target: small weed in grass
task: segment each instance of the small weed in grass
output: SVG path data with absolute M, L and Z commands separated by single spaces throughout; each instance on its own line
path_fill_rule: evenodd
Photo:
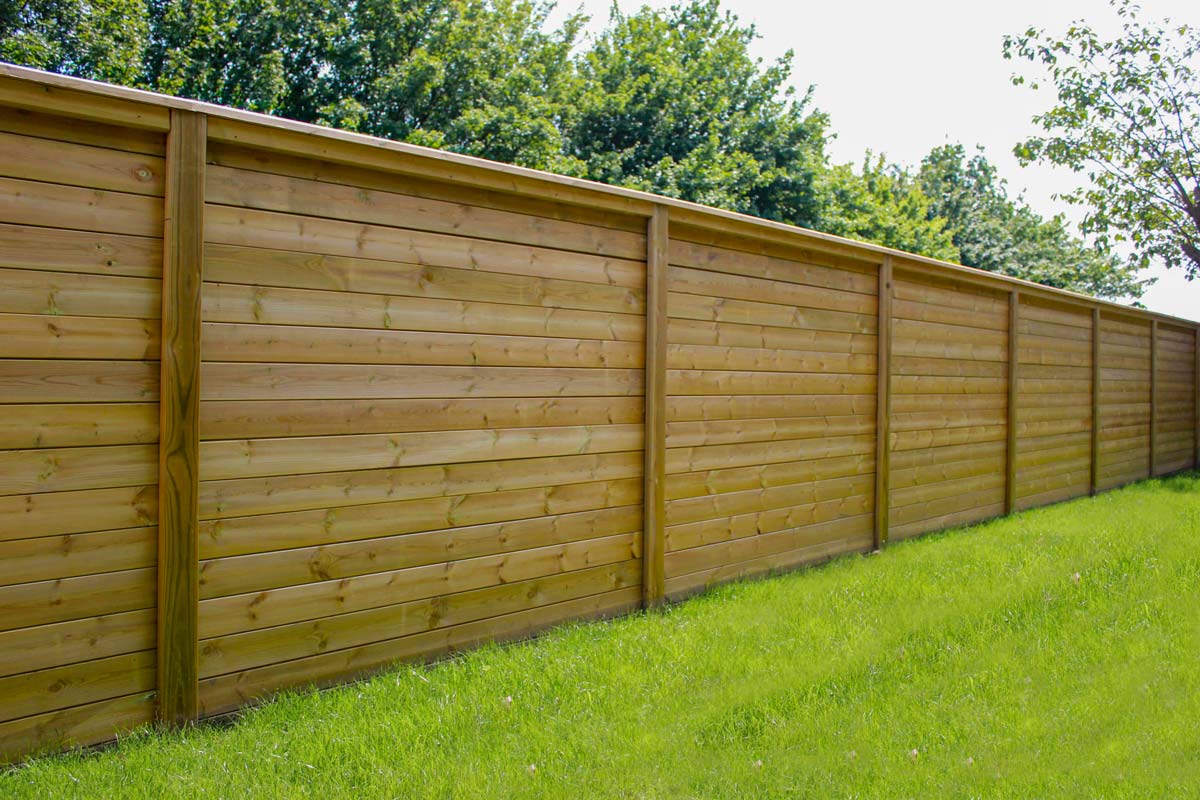
M 431 667 L 402 666 L 359 685 L 280 698 L 225 727 L 205 726 L 179 733 L 140 733 L 101 753 L 40 759 L 0 776 L 1 797 L 456 798 L 1129 797 L 1200 797 L 1200 476 L 1195 474 L 1139 484 L 1119 491 L 891 546 L 881 556 L 845 558 L 818 568 L 764 580 L 729 585 L 661 612 L 561 628 L 533 642 L 481 649 Z

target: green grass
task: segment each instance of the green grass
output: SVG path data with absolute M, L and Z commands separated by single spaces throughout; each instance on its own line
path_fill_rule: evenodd
M 892 546 L 881 556 L 845 558 L 812 570 L 727 586 L 659 613 L 561 628 L 533 642 L 483 649 L 431 667 L 401 666 L 370 681 L 331 691 L 287 696 L 249 713 L 229 727 L 204 726 L 182 733 L 140 733 L 100 753 L 41 759 L 0 776 L 0 797 L 452 798 L 917 797 L 1200 797 L 1200 474 L 1128 486 L 1124 490 Z

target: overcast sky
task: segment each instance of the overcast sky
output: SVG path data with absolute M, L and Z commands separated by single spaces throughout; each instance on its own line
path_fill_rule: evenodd
M 948 141 L 982 146 L 1014 192 L 1020 191 L 1041 214 L 1064 212 L 1076 220 L 1080 212 L 1052 199 L 1054 194 L 1074 188 L 1077 178 L 1069 172 L 1038 166 L 1021 168 L 1011 154 L 1012 145 L 1034 131 L 1030 117 L 1049 106 L 1052 95 L 1012 86 L 1009 79 L 1016 65 L 1001 58 L 1003 34 L 1021 32 L 1031 25 L 1061 32 L 1073 20 L 1084 18 L 1102 29 L 1117 30 L 1116 17 L 1105 0 L 1005 0 L 1001 2 L 965 2 L 961 0 L 802 2 L 783 0 L 723 0 L 723 5 L 746 22 L 755 22 L 762 37 L 755 46 L 756 54 L 771 61 L 794 49 L 792 80 L 800 91 L 815 84 L 815 106 L 830 114 L 836 138 L 829 151 L 835 160 L 859 163 L 866 149 L 885 153 L 891 160 L 914 166 L 932 147 Z M 1141 300 L 1149 307 L 1161 312 L 1200 320 L 1200 281 L 1186 282 L 1180 270 L 1159 269 L 1151 271 L 1160 279 Z M 1145 16 L 1200 24 L 1200 4 L 1195 0 L 1141 0 Z M 556 19 L 579 7 L 593 18 L 592 31 L 604 26 L 612 0 L 560 0 Z M 670 1 L 616 0 L 626 13 L 644 5 L 667 7 Z

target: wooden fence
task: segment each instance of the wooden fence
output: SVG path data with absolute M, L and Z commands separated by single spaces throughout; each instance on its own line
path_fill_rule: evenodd
M 102 741 L 156 717 L 174 724 L 231 711 L 284 687 L 342 682 L 400 659 L 429 658 L 486 640 L 522 637 L 559 621 L 616 614 L 736 577 L 881 547 L 889 540 L 1091 493 L 1197 464 L 1198 325 L 905 254 L 690 204 L 238 111 L 0 66 L 0 683 L 0 754 L 11 760 L 33 750 Z

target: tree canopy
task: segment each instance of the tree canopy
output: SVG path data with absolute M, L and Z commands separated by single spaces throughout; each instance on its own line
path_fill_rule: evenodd
M 1045 162 L 1064 166 L 1087 176 L 1088 183 L 1063 199 L 1089 208 L 1081 227 L 1103 247 L 1129 242 L 1141 266 L 1159 258 L 1169 267 L 1183 267 L 1189 280 L 1200 274 L 1200 73 L 1200 29 L 1169 21 L 1154 23 L 1142 21 L 1140 9 L 1132 0 L 1110 0 L 1122 21 L 1120 36 L 1108 41 L 1086 22 L 1076 22 L 1061 35 L 1034 28 L 1005 39 L 1004 56 L 1033 63 L 1051 78 L 1058 104 L 1033 119 L 1044 133 L 1017 145 L 1014 152 L 1023 163 Z M 1024 84 L 1027 78 L 1018 74 L 1013 83 Z
M 669 8 L 624 14 L 614 7 L 605 28 L 592 38 L 582 35 L 586 19 L 575 13 L 555 27 L 548 22 L 554 4 L 528 0 L 0 0 L 0 60 L 239 107 L 654 192 L 873 242 L 1057 286 L 1111 297 L 1140 295 L 1143 284 L 1131 268 L 1071 235 L 1061 217 L 1043 218 L 1008 193 L 982 154 L 968 158 L 961 145 L 935 149 L 915 171 L 869 153 L 860 166 L 831 163 L 825 149 L 832 134 L 829 118 L 812 104 L 811 92 L 792 89 L 791 52 L 769 64 L 751 54 L 757 31 L 720 7 L 719 0 L 683 0 Z

